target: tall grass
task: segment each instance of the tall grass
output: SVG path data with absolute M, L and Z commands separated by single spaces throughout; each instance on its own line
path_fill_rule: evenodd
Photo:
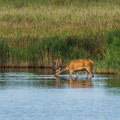
M 120 30 L 113 30 L 109 32 L 105 40 L 105 45 L 106 49 L 105 60 L 104 61 L 106 62 L 104 63 L 106 68 L 109 70 L 115 70 L 119 71 L 120 69 Z
M 104 56 L 102 60 L 98 60 L 97 65 L 98 69 L 102 72 L 105 73 L 103 72 L 110 73 L 120 73 L 120 51 L 119 53 L 120 49 L 120 29 L 116 30 L 117 29 L 108 31 L 104 37 L 103 41 L 104 43 L 104 51 L 103 56 Z
M 96 64 L 95 70 L 119 71 L 120 67 L 119 66 L 120 62 L 119 54 L 120 28 L 120 18 L 119 20 L 120 12 L 120 2 L 116 0 L 91 0 L 93 1 L 87 0 L 42 0 L 1 0 L 0 3 L 0 55 L 1 53 L 0 60 L 0 67 L 49 67 L 53 66 L 54 59 L 59 58 L 63 58 L 63 64 L 65 64 L 72 59 L 89 58 L 94 60 Z

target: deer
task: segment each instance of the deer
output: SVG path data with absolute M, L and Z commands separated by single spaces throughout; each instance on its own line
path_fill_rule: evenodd
M 94 75 L 92 71 L 92 69 L 94 62 L 92 60 L 88 59 L 79 59 L 71 60 L 68 64 L 64 66 L 60 66 L 60 64 L 62 60 L 57 60 L 59 59 L 55 60 L 55 67 L 54 67 L 56 71 L 55 77 L 56 76 L 57 76 L 61 73 L 65 71 L 69 71 L 69 76 L 71 77 L 73 73 L 76 73 L 76 77 L 78 78 L 78 72 L 82 71 L 86 71 L 86 78 L 88 78 L 88 75 L 91 74 L 91 77 L 94 77 Z

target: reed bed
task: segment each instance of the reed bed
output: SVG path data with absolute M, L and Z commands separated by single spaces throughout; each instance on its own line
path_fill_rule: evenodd
M 115 73 L 120 71 L 120 57 L 119 53 L 120 45 L 120 2 L 116 0 L 101 0 L 96 1 L 84 0 L 85 1 L 79 0 L 74 1 L 72 0 L 60 0 L 62 1 L 56 0 L 25 0 L 27 1 L 19 0 L 1 0 L 0 3 L 0 54 L 1 54 L 0 59 L 0 67 L 52 67 L 54 64 L 54 59 L 59 58 L 63 59 L 63 64 L 65 64 L 72 59 L 89 58 L 95 61 L 94 71 L 111 73 Z

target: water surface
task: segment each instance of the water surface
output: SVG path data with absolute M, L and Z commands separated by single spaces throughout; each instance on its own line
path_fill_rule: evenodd
M 97 75 L 93 78 L 86 79 L 84 74 L 79 75 L 78 80 L 74 74 L 70 79 L 68 73 L 60 75 L 57 77 L 54 76 L 54 72 L 50 69 L 1 69 L 0 72 L 0 120 L 120 120 L 120 77 L 116 75 Z

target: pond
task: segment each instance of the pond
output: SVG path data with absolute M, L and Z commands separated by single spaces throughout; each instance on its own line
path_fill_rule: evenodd
M 95 74 L 94 78 L 90 79 L 90 75 L 88 79 L 85 78 L 85 74 L 79 74 L 79 78 L 77 80 L 75 75 L 72 75 L 72 78 L 69 78 L 69 74 L 67 73 L 62 74 L 57 77 L 54 76 L 54 72 L 50 69 L 41 69 L 0 69 L 0 120 L 120 120 L 120 77 L 116 75 L 102 75 Z

